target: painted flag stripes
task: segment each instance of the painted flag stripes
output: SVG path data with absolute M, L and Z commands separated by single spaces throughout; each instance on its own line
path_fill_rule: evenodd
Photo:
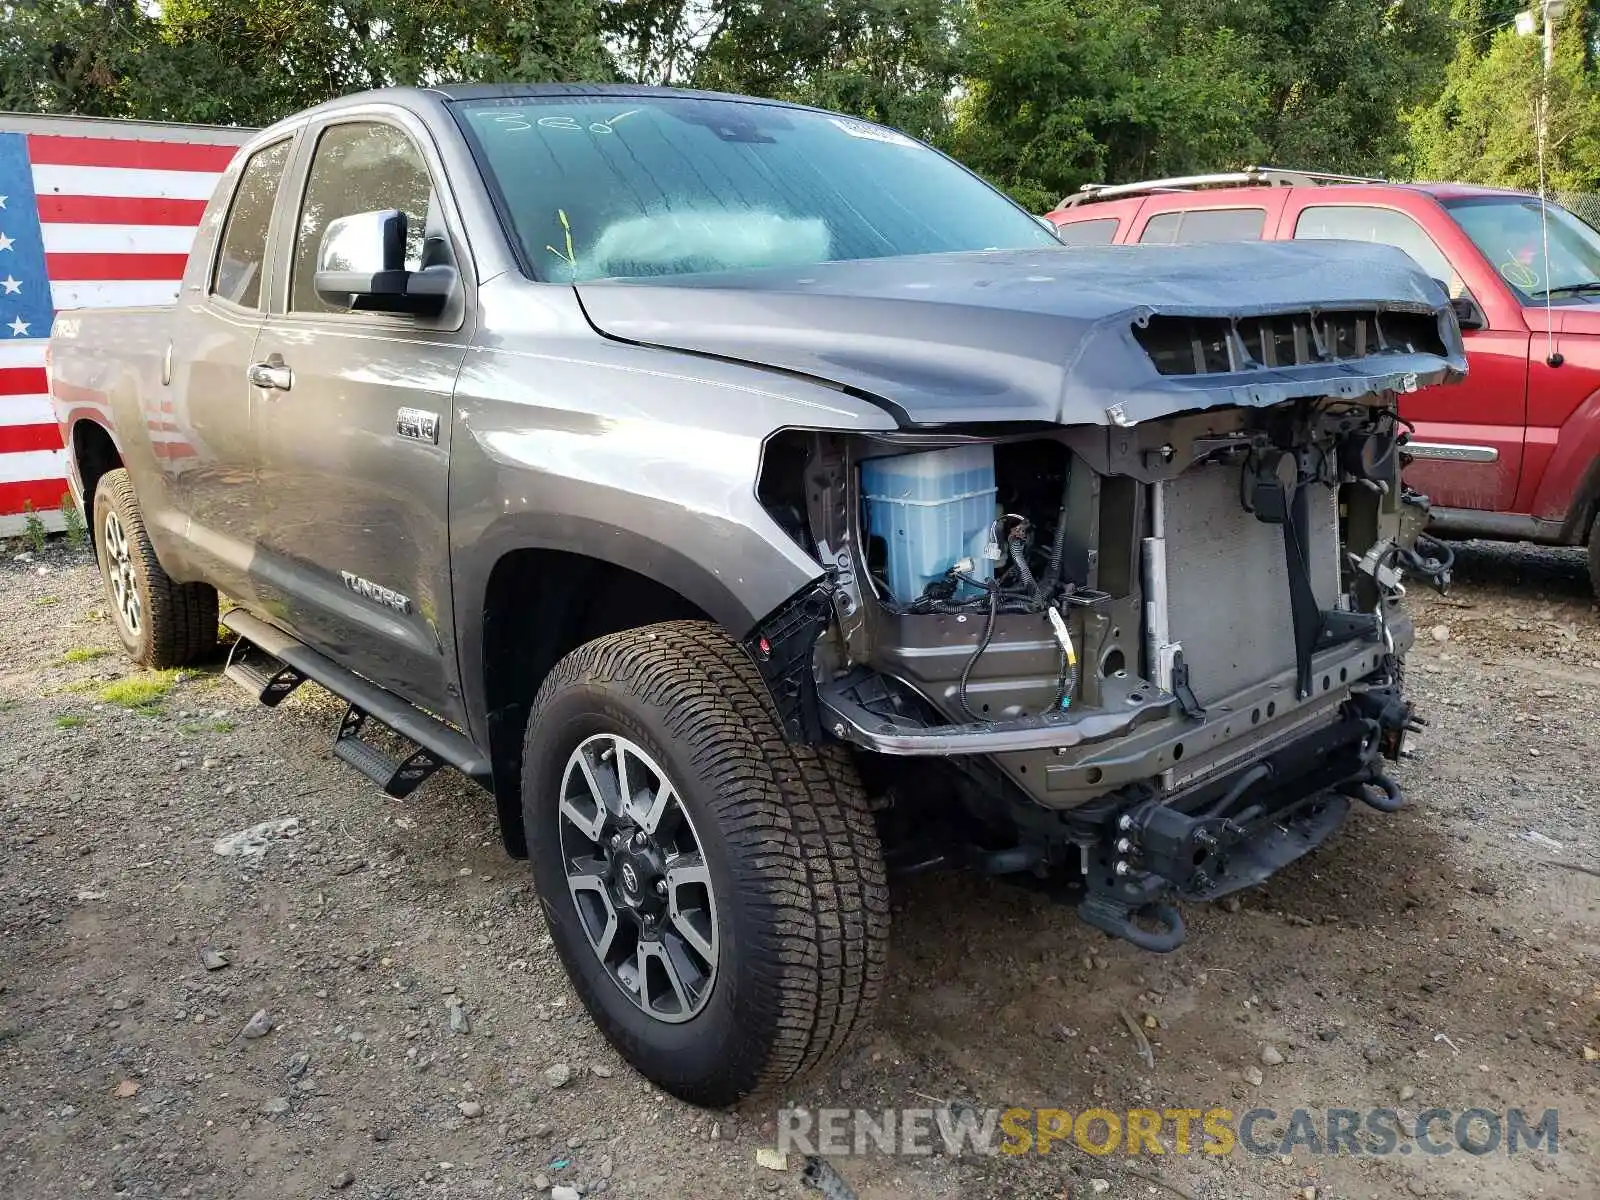
M 45 118 L 0 119 L 0 533 L 19 528 L 25 503 L 44 513 L 58 509 L 66 486 L 60 434 L 49 400 L 43 353 L 56 309 L 172 303 L 197 226 L 217 178 L 248 131 L 126 124 L 117 131 L 131 136 L 103 137 L 107 123 Z

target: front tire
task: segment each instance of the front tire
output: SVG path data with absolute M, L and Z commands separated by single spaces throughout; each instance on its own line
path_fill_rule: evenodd
M 636 1069 L 667 1091 L 696 1105 L 721 1107 L 794 1078 L 835 1053 L 868 1018 L 886 970 L 888 902 L 884 865 L 872 817 L 853 765 L 842 748 L 788 745 L 759 673 L 741 649 L 713 625 L 681 620 L 608 635 L 580 647 L 557 665 L 534 701 L 523 749 L 523 809 L 534 877 L 553 940 L 582 1000 L 606 1037 Z
M 219 594 L 207 583 L 176 583 L 164 571 L 149 540 L 128 471 L 120 467 L 102 476 L 94 493 L 95 548 L 115 628 L 133 662 L 152 668 L 184 666 L 206 656 L 217 647 Z

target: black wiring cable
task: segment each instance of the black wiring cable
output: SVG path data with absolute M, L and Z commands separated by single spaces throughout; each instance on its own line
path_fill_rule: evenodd
M 992 638 L 998 612 L 998 602 L 999 590 L 998 585 L 991 584 L 988 590 L 988 614 L 982 638 L 962 670 L 958 691 L 958 701 L 962 710 L 969 719 L 975 722 L 987 720 L 975 714 L 969 704 L 967 694 L 971 674 L 979 660 L 988 647 Z

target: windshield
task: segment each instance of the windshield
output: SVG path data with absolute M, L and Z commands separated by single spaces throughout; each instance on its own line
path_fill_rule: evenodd
M 1507 283 L 1528 299 L 1600 293 L 1600 233 L 1569 211 L 1551 202 L 1545 205 L 1548 218 L 1548 272 L 1547 276 L 1539 199 L 1529 197 L 1491 197 L 1443 201 L 1446 208 Z
M 453 107 L 486 173 L 501 194 L 503 212 L 538 279 L 563 282 L 811 264 L 823 261 L 1060 244 L 1052 233 L 998 192 L 940 154 L 895 131 L 856 119 L 759 103 L 662 96 L 560 96 L 459 102 Z

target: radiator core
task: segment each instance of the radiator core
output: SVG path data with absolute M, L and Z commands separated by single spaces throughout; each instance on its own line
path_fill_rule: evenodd
M 1170 636 L 1180 642 L 1194 692 L 1203 705 L 1296 666 L 1283 527 L 1259 522 L 1241 503 L 1241 466 L 1213 464 L 1198 467 L 1167 483 L 1165 504 Z M 1339 585 L 1337 498 L 1335 489 L 1318 483 L 1312 486 L 1307 552 L 1314 593 L 1321 608 L 1333 608 Z

